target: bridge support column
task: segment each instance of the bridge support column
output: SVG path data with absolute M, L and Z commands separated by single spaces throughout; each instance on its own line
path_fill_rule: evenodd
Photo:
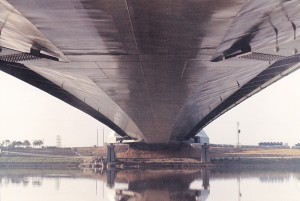
M 202 145 L 201 154 L 201 162 L 205 163 L 209 163 L 210 162 L 209 153 L 209 146 L 205 143 L 206 144 Z
M 107 163 L 115 162 L 116 160 L 116 156 L 114 148 L 115 148 L 115 145 L 111 144 L 108 144 L 107 147 Z

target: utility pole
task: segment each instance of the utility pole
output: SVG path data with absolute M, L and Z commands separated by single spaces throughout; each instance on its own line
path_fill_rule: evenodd
M 97 144 L 96 142 L 98 148 L 98 127 L 97 129 Z
M 239 122 L 237 122 L 237 146 L 239 149 L 240 145 L 240 139 L 239 138 L 241 131 L 239 128 Z
M 102 132 L 103 140 L 103 148 L 104 146 L 104 125 L 103 128 L 103 134 Z

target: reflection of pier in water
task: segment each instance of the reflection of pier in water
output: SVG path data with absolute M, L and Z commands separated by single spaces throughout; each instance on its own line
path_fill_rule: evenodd
M 193 201 L 202 201 L 206 200 L 209 195 L 209 171 L 205 170 L 199 171 L 192 171 L 186 170 L 182 171 L 176 170 L 161 170 L 153 171 L 155 170 L 138 171 L 123 171 L 116 174 L 111 173 L 107 172 L 107 181 L 111 181 L 112 175 L 116 176 L 115 177 L 115 189 L 116 193 L 115 200 L 120 201 L 146 201 L 153 200 L 176 201 L 182 200 Z M 191 189 L 190 187 L 192 182 L 196 180 L 202 179 L 202 187 L 200 186 L 196 189 Z M 126 186 L 126 188 L 118 188 L 118 186 Z M 128 184 L 126 185 L 116 185 L 118 184 Z M 113 184 L 106 183 L 110 186 Z

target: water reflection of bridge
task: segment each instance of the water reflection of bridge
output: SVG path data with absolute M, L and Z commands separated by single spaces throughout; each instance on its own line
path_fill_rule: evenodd
M 102 172 L 91 169 L 82 171 L 78 170 L 6 170 L 0 169 L 0 190 L 1 188 L 2 198 L 10 187 L 24 187 L 26 190 L 39 188 L 41 192 L 46 192 L 51 191 L 56 193 L 56 201 L 71 200 L 83 200 L 78 198 L 79 195 L 90 196 L 84 200 L 103 201 L 151 201 L 155 200 L 172 201 L 194 201 L 215 200 L 216 196 L 221 200 L 247 200 L 247 197 L 258 191 L 263 192 L 270 187 L 275 185 L 268 182 L 275 182 L 277 187 L 278 181 L 285 180 L 280 186 L 285 186 L 293 192 L 295 184 L 299 183 L 300 173 L 300 169 L 296 170 L 252 170 L 232 169 L 224 168 L 226 169 L 198 170 L 125 170 L 117 172 L 110 171 Z M 73 189 L 86 189 L 83 191 L 77 192 Z M 221 193 L 228 190 L 227 197 Z M 42 181 L 37 187 L 35 181 Z M 253 184 L 257 185 L 257 189 L 253 190 Z M 24 192 L 19 195 L 24 197 L 27 193 Z M 63 185 L 57 185 L 59 181 Z M 287 182 L 291 184 L 286 186 Z M 269 195 L 274 197 L 273 193 Z M 2 201 L 8 200 L 4 198 Z M 67 191 L 71 193 L 64 193 Z
M 163 170 L 155 171 L 126 171 L 120 172 L 116 174 L 115 182 L 120 184 L 121 183 L 128 183 L 127 188 L 123 189 L 115 187 L 116 197 L 115 195 L 115 200 L 120 201 L 144 201 L 153 200 L 176 201 L 183 200 L 192 201 L 197 200 L 202 201 L 206 200 L 210 193 L 209 188 L 209 172 L 206 170 L 199 170 L 195 171 L 189 170 Z M 202 186 L 192 187 L 191 189 L 191 183 L 196 180 L 202 180 Z M 108 176 L 112 174 L 108 172 Z

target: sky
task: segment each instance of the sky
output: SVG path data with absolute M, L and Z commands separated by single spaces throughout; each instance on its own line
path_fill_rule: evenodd
M 44 144 L 48 146 L 54 146 L 56 143 L 56 136 L 60 135 L 63 147 L 90 146 L 97 145 L 97 128 L 99 133 L 98 144 L 103 145 L 102 134 L 104 126 L 105 140 L 112 131 L 110 129 L 88 115 L 52 96 L 28 84 L 0 71 L 0 142 L 7 139 L 21 141 L 28 140 L 31 142 L 38 139 L 44 140 Z M 300 71 L 298 70 L 248 99 L 226 113 L 211 123 L 204 129 L 210 138 L 210 143 L 223 144 L 237 144 L 237 122 L 239 122 L 240 134 L 240 143 L 246 145 L 256 145 L 260 142 L 264 141 L 271 142 L 284 142 L 293 145 L 300 142 Z
M 26 83 L 0 71 L 0 142 L 6 139 L 20 141 L 29 140 L 31 143 L 35 140 L 44 140 L 44 144 L 48 146 L 52 146 L 56 145 L 56 137 L 58 134 L 61 138 L 61 145 L 69 147 L 88 146 L 92 146 L 97 144 L 97 128 L 98 130 L 98 144 L 99 146 L 103 144 L 103 126 L 105 136 L 109 135 L 112 131 L 107 127 L 93 118 L 77 109 L 50 95 Z
M 300 141 L 300 70 L 297 71 L 281 79 L 248 99 L 221 116 L 205 128 L 205 132 L 209 135 L 212 143 L 221 144 L 237 144 L 237 122 L 239 122 L 239 127 L 241 131 L 240 136 L 240 143 L 246 145 L 256 145 L 260 142 L 281 142 L 288 143 L 291 147 Z

